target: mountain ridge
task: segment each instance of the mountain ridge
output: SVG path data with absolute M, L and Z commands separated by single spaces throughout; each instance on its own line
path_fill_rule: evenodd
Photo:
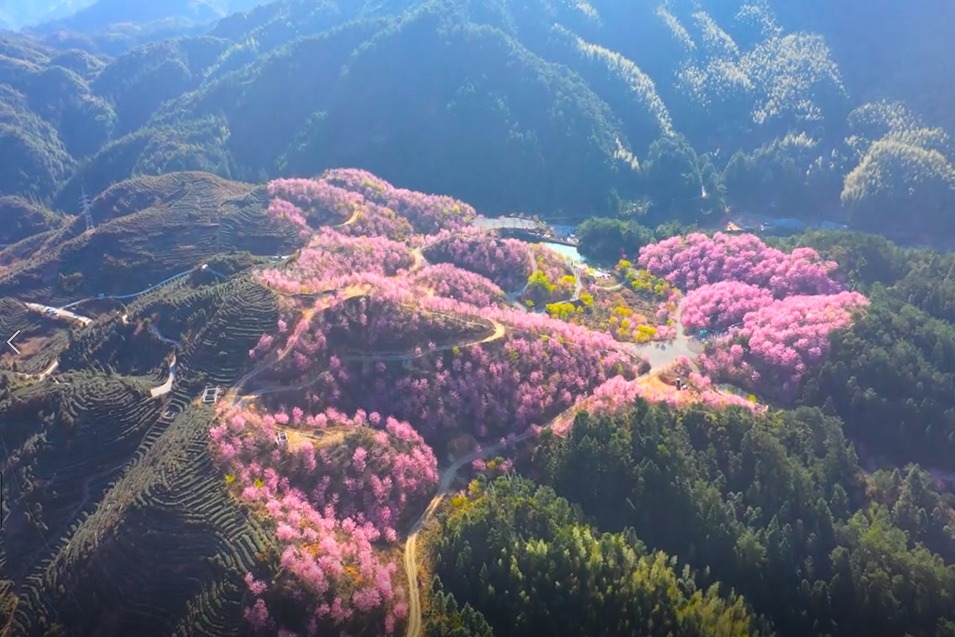
M 922 182 L 913 157 L 924 157 L 932 186 L 914 186 L 932 210 L 940 192 L 942 207 L 955 204 L 951 142 L 924 142 L 933 126 L 899 102 L 858 103 L 849 91 L 826 39 L 812 33 L 786 30 L 766 4 L 698 11 L 686 3 L 617 5 L 598 1 L 584 8 L 573 3 L 444 0 L 350 4 L 290 2 L 286 0 L 225 17 L 199 35 L 160 39 L 117 56 L 71 52 L 69 62 L 41 39 L 23 36 L 5 41 L 12 58 L 4 72 L 13 90 L 5 101 L 20 114 L 6 135 L 12 156 L 36 168 L 36 185 L 0 178 L 0 191 L 33 196 L 69 215 L 81 190 L 98 191 L 137 174 L 177 170 L 211 171 L 227 178 L 260 181 L 268 177 L 314 174 L 335 165 L 361 165 L 414 188 L 457 193 L 493 214 L 518 210 L 560 216 L 642 210 L 651 226 L 677 213 L 684 219 L 710 224 L 728 209 L 803 218 L 822 210 L 834 222 L 898 233 L 886 219 L 898 211 L 899 199 L 891 193 Z M 859 108 L 904 128 L 855 130 Z M 621 39 L 616 24 L 638 24 L 639 39 Z M 424 65 L 419 61 L 444 57 L 456 63 Z M 672 168 L 687 176 L 681 184 L 672 180 Z M 854 70 L 849 85 L 860 91 Z
M 107 31 L 116 24 L 137 24 L 148 28 L 149 24 L 173 21 L 178 21 L 184 24 L 203 24 L 212 23 L 226 16 L 249 10 L 262 3 L 262 0 L 180 0 L 158 4 L 144 3 L 129 3 L 122 0 L 96 0 L 90 4 L 78 7 L 69 15 L 56 20 L 49 20 L 31 26 L 30 31 L 41 34 L 48 34 L 58 31 L 70 31 L 91 34 Z

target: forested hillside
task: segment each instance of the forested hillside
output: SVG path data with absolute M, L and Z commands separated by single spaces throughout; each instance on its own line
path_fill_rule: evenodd
M 724 224 L 727 213 L 751 213 L 841 223 L 919 243 L 944 243 L 951 237 L 955 184 L 948 110 L 937 108 L 945 86 L 924 74 L 947 56 L 950 16 L 912 10 L 904 22 L 891 19 L 882 7 L 856 24 L 852 7 L 824 10 L 812 3 L 650 1 L 573 3 L 568 0 L 444 0 L 337 3 L 284 0 L 253 8 L 177 38 L 160 39 L 123 53 L 120 35 L 5 36 L 0 67 L 0 144 L 10 161 L 0 177 L 2 194 L 26 196 L 62 214 L 74 214 L 81 190 L 96 192 L 130 176 L 176 170 L 207 170 L 226 177 L 256 182 L 275 176 L 312 175 L 341 164 L 368 168 L 404 186 L 461 195 L 486 213 L 522 211 L 553 217 L 617 214 L 637 215 L 654 224 L 675 218 L 704 225 Z M 865 41 L 889 42 L 886 55 L 870 56 Z M 76 15 L 77 22 L 107 8 L 102 1 Z
M 955 637 L 955 252 L 955 117 L 949 103 L 955 10 L 933 4 L 810 0 L 220 0 L 45 2 L 18 14 L 0 0 L 0 26 L 50 18 L 31 30 L 0 35 L 0 636 L 457 637 Z

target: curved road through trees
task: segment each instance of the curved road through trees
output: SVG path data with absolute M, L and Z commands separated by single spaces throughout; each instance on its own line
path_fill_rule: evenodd
M 466 342 L 437 346 L 432 349 L 419 349 L 421 351 L 365 354 L 349 355 L 342 357 L 342 361 L 354 362 L 361 361 L 407 361 L 422 357 L 439 352 L 451 350 L 455 348 L 465 348 L 473 346 L 487 344 L 499 340 L 507 334 L 507 327 L 496 320 L 490 320 L 494 328 L 492 334 L 477 340 Z
M 420 529 L 427 520 L 437 509 L 445 497 L 450 491 L 458 471 L 464 466 L 478 459 L 486 457 L 512 445 L 527 439 L 536 434 L 530 429 L 522 434 L 504 442 L 480 449 L 458 459 L 442 473 L 436 493 L 425 510 L 414 523 L 406 539 L 404 550 L 404 567 L 408 582 L 409 601 L 408 624 L 406 635 L 410 637 L 421 637 L 423 630 L 420 603 L 420 595 L 417 568 L 417 540 Z

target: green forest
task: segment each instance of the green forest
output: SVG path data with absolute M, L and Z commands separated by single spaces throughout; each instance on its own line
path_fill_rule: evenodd
M 203 25 L 140 34 L 142 41 L 103 28 L 111 5 L 102 1 L 78 13 L 64 28 L 0 34 L 0 148 L 8 159 L 0 169 L 0 193 L 25 198 L 56 216 L 76 214 L 81 193 L 96 193 L 125 178 L 181 170 L 202 170 L 253 183 L 280 176 L 311 176 L 338 165 L 362 167 L 407 188 L 458 195 L 489 215 L 521 211 L 553 218 L 619 215 L 653 225 L 675 220 L 707 226 L 722 224 L 727 214 L 756 214 L 836 223 L 892 236 L 907 243 L 947 245 L 953 229 L 947 213 L 955 204 L 951 114 L 934 106 L 943 102 L 941 80 L 920 74 L 917 86 L 906 74 L 949 58 L 940 29 L 949 13 L 928 22 L 899 21 L 882 10 L 858 12 L 855 2 L 830 12 L 811 2 L 797 11 L 784 2 L 737 0 L 733 2 L 562 0 L 445 0 L 335 3 L 285 0 L 261 5 Z M 894 58 L 876 57 L 846 30 L 850 15 L 900 53 Z M 3 217 L 27 224 L 23 207 L 1 208 Z M 904 73 L 878 73 L 878 63 L 894 69 L 907 62 Z
M 696 408 L 678 412 L 639 402 L 625 414 L 611 418 L 579 414 L 567 439 L 553 439 L 536 451 L 531 472 L 541 487 L 524 478 L 506 477 L 473 483 L 466 497 L 452 502 L 436 546 L 436 610 L 428 635 L 530 635 L 541 626 L 554 635 L 951 635 L 955 629 L 951 612 L 955 573 L 951 564 L 955 542 L 951 496 L 940 495 L 929 476 L 918 466 L 866 474 L 842 433 L 839 420 L 811 407 L 757 418 L 745 410 L 714 412 Z M 455 633 L 447 622 L 460 622 Z M 463 609 L 454 600 L 468 600 Z

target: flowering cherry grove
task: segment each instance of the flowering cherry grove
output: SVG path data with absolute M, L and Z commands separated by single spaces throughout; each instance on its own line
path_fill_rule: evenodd
M 333 410 L 306 418 L 301 408 L 264 415 L 228 405 L 220 410 L 220 424 L 209 432 L 218 459 L 235 471 L 228 476 L 242 501 L 266 514 L 275 524 L 282 578 L 269 585 L 248 575 L 245 581 L 254 600 L 245 615 L 255 631 L 266 633 L 287 630 L 294 634 L 318 635 L 334 626 L 357 635 L 366 632 L 370 624 L 378 634 L 391 635 L 407 614 L 407 589 L 394 554 L 399 529 L 407 525 L 409 513 L 424 506 L 437 482 L 437 464 L 432 450 L 408 423 L 361 412 L 350 418 Z M 297 626 L 284 625 L 269 611 L 293 589 L 302 612 Z M 340 444 L 324 444 L 311 432 L 320 433 L 333 440 L 336 433 L 341 439 Z M 290 439 L 286 446 L 273 443 L 280 430 Z
M 692 289 L 686 294 L 682 316 L 682 322 L 686 329 L 697 331 L 705 329 L 713 331 L 723 331 L 732 326 L 740 323 L 747 314 L 771 304 L 774 297 L 769 290 L 755 285 L 732 280 L 726 280 Z
M 414 257 L 405 244 L 379 236 L 361 237 L 348 236 L 330 228 L 323 228 L 311 235 L 308 243 L 288 266 L 282 269 L 272 268 L 259 272 L 259 280 L 270 288 L 286 293 L 308 293 L 337 289 L 337 280 L 357 272 L 394 276 L 399 270 L 410 268 L 414 263 Z
M 366 171 L 355 169 L 334 169 L 326 172 L 321 178 L 332 185 L 362 195 L 366 201 L 392 211 L 409 222 L 417 234 L 433 234 L 443 230 L 460 230 L 467 226 L 476 218 L 476 211 L 469 205 L 451 197 L 440 195 L 430 195 L 420 192 L 397 188 Z
M 484 307 L 496 304 L 505 300 L 505 294 L 503 290 L 489 279 L 473 272 L 456 267 L 448 263 L 426 266 L 415 276 L 415 282 L 420 283 L 434 291 L 434 295 L 453 299 L 479 307 Z
M 359 236 L 377 235 L 402 240 L 414 233 L 432 233 L 442 229 L 461 229 L 475 217 L 475 209 L 451 197 L 431 195 L 397 188 L 368 172 L 354 169 L 336 169 L 327 171 L 317 179 L 279 179 L 271 181 L 268 187 L 270 202 L 268 212 L 274 219 L 287 221 L 307 232 L 329 224 L 336 225 L 344 233 Z
M 821 364 L 829 352 L 831 332 L 851 325 L 853 311 L 867 306 L 867 298 L 856 292 L 845 291 L 834 295 L 801 295 L 773 301 L 769 304 L 746 314 L 740 326 L 721 338 L 701 357 L 700 364 L 712 377 L 723 377 L 745 387 L 756 389 L 784 400 L 794 395 L 807 371 Z
M 460 432 L 472 433 L 482 441 L 506 439 L 543 424 L 574 404 L 575 400 L 616 374 L 635 379 L 643 361 L 619 351 L 611 336 L 508 307 L 479 307 L 449 298 L 423 295 L 408 279 L 383 278 L 365 295 L 326 301 L 326 309 L 281 321 L 274 335 L 265 335 L 253 355 L 264 359 L 272 353 L 272 364 L 255 380 L 262 393 L 255 408 L 232 407 L 212 435 L 219 459 L 231 468 L 243 500 L 259 507 L 274 521 L 283 550 L 281 564 L 308 599 L 315 598 L 308 632 L 331 624 L 346 630 L 356 616 L 388 635 L 405 612 L 400 584 L 392 580 L 395 562 L 388 549 L 407 526 L 408 514 L 423 510 L 422 496 L 436 483 L 435 460 L 428 444 L 438 447 Z M 322 433 L 328 443 L 337 427 L 362 432 L 367 442 L 344 451 L 291 436 L 288 449 L 267 450 L 278 426 Z M 250 610 L 249 620 L 264 631 L 273 625 L 269 592 L 263 589 Z M 305 533 L 319 524 L 321 539 L 334 532 L 339 548 Z M 400 442 L 406 446 L 383 458 L 379 454 Z M 355 584 L 371 580 L 376 588 Z M 296 391 L 267 393 L 284 387 Z M 373 279 L 356 277 L 365 286 Z
M 248 622 L 258 634 L 394 635 L 404 628 L 409 611 L 409 586 L 401 571 L 400 541 L 437 489 L 438 462 L 459 438 L 472 436 L 478 446 L 522 440 L 548 426 L 565 430 L 577 410 L 621 410 L 639 397 L 678 407 L 696 401 L 715 408 L 737 405 L 760 411 L 764 407 L 717 389 L 706 374 L 751 384 L 782 379 L 791 384 L 825 355 L 829 331 L 848 323 L 851 309 L 866 302 L 833 279 L 834 266 L 808 249 L 787 254 L 767 248 L 754 237 L 690 235 L 643 248 L 639 265 L 649 272 L 630 270 L 624 283 L 600 288 L 582 281 L 556 253 L 470 226 L 475 210 L 451 198 L 401 190 L 365 171 L 329 170 L 317 179 L 279 179 L 268 184 L 272 217 L 300 228 L 306 245 L 282 266 L 258 271 L 256 279 L 279 297 L 281 312 L 273 331 L 262 335 L 250 352 L 253 368 L 221 404 L 210 443 L 232 492 L 273 528 L 278 551 L 272 562 L 246 577 Z M 618 326 L 618 339 L 641 342 L 673 337 L 681 287 L 690 289 L 682 305 L 682 321 L 692 329 L 726 330 L 698 361 L 677 360 L 674 373 L 688 380 L 679 390 L 661 376 L 641 377 L 649 369 L 638 344 L 620 342 L 602 326 L 559 319 L 566 305 L 592 307 L 594 294 L 607 295 L 606 324 Z M 532 286 L 534 276 L 555 288 L 540 300 L 548 311 L 530 311 L 512 299 Z M 648 297 L 638 325 L 624 314 L 621 289 Z M 472 468 L 510 467 L 510 462 L 476 459 Z
M 838 293 L 844 288 L 833 276 L 838 266 L 835 262 L 825 261 L 812 248 L 798 248 L 789 253 L 767 246 L 757 237 L 751 234 L 733 235 L 718 233 L 712 236 L 697 232 L 682 236 L 677 236 L 640 248 L 638 263 L 655 275 L 665 278 L 669 283 L 687 291 L 706 285 L 723 281 L 737 281 L 768 289 L 776 299 L 795 294 L 813 295 Z
M 270 348 L 278 350 L 280 361 L 258 378 L 261 383 L 303 387 L 303 400 L 312 408 L 366 409 L 408 420 L 432 442 L 435 435 L 460 434 L 462 428 L 482 439 L 522 433 L 530 424 L 540 424 L 572 405 L 575 399 L 614 375 L 636 377 L 644 363 L 638 358 L 622 351 L 609 335 L 502 305 L 479 307 L 445 297 L 420 295 L 420 290 L 405 278 L 382 279 L 368 295 L 333 303 L 321 313 L 303 313 L 297 323 L 283 322 L 284 333 L 267 338 L 257 355 Z
M 811 248 L 798 248 L 789 253 L 768 247 L 754 235 L 734 236 L 718 233 L 711 237 L 701 233 L 693 233 L 684 237 L 674 237 L 640 249 L 639 263 L 652 273 L 687 290 L 681 320 L 688 330 L 707 330 L 715 335 L 699 363 L 707 373 L 781 400 L 792 399 L 807 371 L 821 363 L 828 352 L 830 332 L 850 326 L 853 312 L 864 308 L 869 301 L 861 294 L 847 290 L 837 277 L 837 264 L 825 261 Z
M 506 292 L 510 293 L 522 289 L 532 272 L 532 259 L 530 247 L 527 243 L 514 239 L 503 239 L 475 228 L 469 231 L 454 233 L 446 232 L 438 235 L 428 242 L 423 254 L 433 263 L 447 263 L 478 274 L 487 278 Z

